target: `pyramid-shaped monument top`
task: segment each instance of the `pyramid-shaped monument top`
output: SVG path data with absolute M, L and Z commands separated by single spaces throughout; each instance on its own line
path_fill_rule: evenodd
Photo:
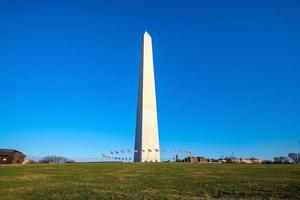
M 150 37 L 151 38 L 150 34 L 146 31 L 144 33 L 144 37 Z
M 142 41 L 141 50 L 141 59 L 139 80 L 138 101 L 137 111 L 136 128 L 135 148 L 134 159 L 135 162 L 160 162 L 160 151 L 159 147 L 158 126 L 157 120 L 156 97 L 155 87 L 154 68 L 153 64 L 152 41 L 151 36 L 145 31 Z

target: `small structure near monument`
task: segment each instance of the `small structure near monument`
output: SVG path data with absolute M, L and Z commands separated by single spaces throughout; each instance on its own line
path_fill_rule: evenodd
M 210 159 L 203 157 L 187 157 L 182 159 L 179 159 L 178 155 L 176 155 L 175 160 L 175 162 L 181 162 L 198 163 L 224 163 L 241 164 L 261 164 L 262 162 L 261 160 L 254 158 L 239 158 L 231 157 L 223 159 L 222 158 L 218 159 Z
M 228 163 L 245 164 L 261 164 L 262 162 L 261 160 L 254 158 L 237 158 L 231 157 L 233 158 L 227 158 L 226 161 Z
M 21 164 L 23 163 L 26 156 L 22 152 L 12 149 L 0 149 L 0 164 Z
M 199 163 L 209 163 L 210 161 L 211 160 L 204 157 L 187 157 L 182 160 L 178 160 L 175 162 L 184 162 Z

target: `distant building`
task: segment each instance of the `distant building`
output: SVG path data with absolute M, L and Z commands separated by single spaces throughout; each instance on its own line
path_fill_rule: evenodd
M 262 162 L 262 160 L 254 158 L 250 158 L 252 164 L 261 164 Z
M 221 158 L 219 159 L 211 159 L 210 162 L 213 163 L 226 163 L 226 160 Z
M 210 162 L 210 160 L 206 158 L 202 157 L 187 157 L 182 160 L 184 162 L 201 163 L 206 163 Z
M 203 157 L 187 157 L 181 160 L 181 158 L 180 160 L 177 154 L 175 158 L 175 162 L 181 162 L 198 163 L 226 163 L 243 164 L 261 164 L 262 162 L 263 161 L 255 158 L 242 158 L 228 157 L 224 159 L 223 158 L 217 159 L 210 159 Z
M 26 156 L 22 152 L 12 149 L 0 149 L 0 164 L 21 164 L 23 163 Z
M 25 159 L 22 164 L 36 164 L 37 162 L 31 159 Z
M 241 165 L 242 164 L 252 164 L 252 161 L 250 159 L 242 158 L 240 160 Z
M 254 158 L 237 158 L 231 157 L 233 158 L 228 158 L 226 159 L 226 163 L 230 163 L 243 164 L 261 164 L 262 162 L 261 160 Z
M 206 163 L 210 162 L 210 159 L 208 159 L 204 157 L 197 157 L 198 161 L 198 162 L 202 163 Z
M 198 161 L 197 157 L 186 157 L 188 158 L 184 158 L 183 161 L 184 162 L 190 162 L 194 163 L 198 162 Z
M 231 158 L 226 158 L 226 163 L 233 163 L 240 164 L 241 162 L 241 160 L 237 158 L 233 157 L 229 157 Z

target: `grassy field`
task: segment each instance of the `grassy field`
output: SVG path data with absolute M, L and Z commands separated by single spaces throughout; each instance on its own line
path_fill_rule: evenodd
M 0 200 L 13 199 L 106 199 L 214 199 L 218 198 L 225 199 L 300 199 L 300 165 L 245 165 L 223 164 L 198 164 L 176 163 L 139 163 L 135 164 L 129 163 L 108 163 L 102 164 L 97 164 L 32 165 L 0 165 Z

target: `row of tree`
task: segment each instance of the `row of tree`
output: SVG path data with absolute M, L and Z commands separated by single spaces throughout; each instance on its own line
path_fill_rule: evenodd
M 38 163 L 49 164 L 57 164 L 70 163 L 74 163 L 75 161 L 62 156 L 58 156 L 52 155 L 54 156 L 49 156 L 43 157 L 40 161 L 39 159 Z
M 290 153 L 289 152 L 288 157 L 281 156 L 275 157 L 274 157 L 273 161 L 265 161 L 262 163 L 269 164 L 273 163 L 276 164 L 292 164 L 290 163 L 300 164 L 300 153 Z

